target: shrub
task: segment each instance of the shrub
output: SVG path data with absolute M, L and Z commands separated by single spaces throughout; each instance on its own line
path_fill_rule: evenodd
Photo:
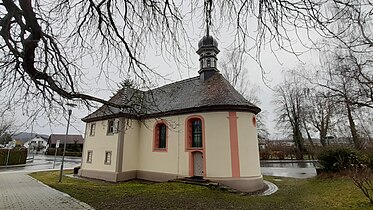
M 349 169 L 349 177 L 352 179 L 355 186 L 359 188 L 368 199 L 371 204 L 373 204 L 373 187 L 372 183 L 373 177 L 373 171 L 369 168 L 363 164 L 360 166 L 356 166 L 353 168 Z
M 373 173 L 372 169 L 373 163 L 373 154 L 369 153 L 365 154 L 360 153 L 349 148 L 330 148 L 322 151 L 318 154 L 318 158 L 320 163 L 323 167 L 325 171 L 334 172 L 338 172 L 342 170 L 345 170 L 357 188 L 361 190 L 368 199 L 371 204 L 373 204 L 373 187 L 372 183 L 373 177 Z
M 365 155 L 365 159 L 364 159 L 367 166 L 369 168 L 372 170 L 373 170 L 373 153 L 369 151 L 369 153 L 368 151 Z
M 319 162 L 325 171 L 333 172 L 337 172 L 342 170 L 351 168 L 351 166 L 356 165 L 363 163 L 362 157 L 359 153 L 354 150 L 349 148 L 335 147 L 333 148 L 328 148 L 323 150 L 317 155 Z
M 11 165 L 24 164 L 26 163 L 27 153 L 27 149 L 23 148 L 15 148 L 10 150 L 6 149 L 0 149 L 0 165 L 7 165 L 5 164 Z M 9 153 L 9 160 L 8 157 L 8 151 Z M 7 160 L 8 158 L 8 162 L 7 164 Z
M 71 156 L 80 157 L 82 156 L 82 152 L 76 152 L 66 151 L 65 154 L 65 156 Z M 55 149 L 53 148 L 49 148 L 47 151 L 47 155 L 55 155 Z M 63 154 L 63 148 L 58 148 L 57 150 L 57 154 L 58 156 L 62 156 Z
M 270 159 L 270 152 L 266 150 L 261 151 L 259 152 L 260 156 L 261 161 L 262 160 L 266 160 Z

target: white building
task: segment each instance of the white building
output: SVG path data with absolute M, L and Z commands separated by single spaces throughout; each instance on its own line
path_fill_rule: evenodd
M 198 45 L 198 50 L 200 65 L 199 76 L 180 81 L 147 91 L 143 91 L 127 87 L 120 90 L 109 100 L 114 103 L 129 104 L 134 109 L 121 109 L 105 105 L 83 119 L 86 124 L 86 129 L 81 168 L 79 172 L 81 176 L 116 182 L 137 178 L 155 181 L 164 181 L 186 177 L 206 179 L 224 184 L 238 190 L 249 192 L 259 190 L 264 186 L 260 168 L 256 122 L 256 114 L 260 112 L 260 108 L 252 104 L 239 94 L 219 72 L 216 65 L 219 51 L 217 42 L 213 37 L 207 35 L 202 38 Z
M 26 148 L 28 148 L 29 153 L 45 154 L 43 153 L 45 153 L 47 148 L 48 148 L 48 144 L 47 140 L 40 136 L 35 136 L 35 137 L 25 142 L 23 146 Z

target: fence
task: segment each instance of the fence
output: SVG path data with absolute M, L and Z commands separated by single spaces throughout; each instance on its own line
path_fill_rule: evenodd
M 80 157 L 82 156 L 82 152 L 76 152 L 66 151 L 65 154 L 67 156 L 71 156 Z M 47 155 L 55 155 L 55 148 L 49 148 L 47 151 Z M 57 154 L 58 156 L 62 156 L 63 152 L 63 148 L 58 148 L 57 150 Z
M 16 148 L 12 149 L 0 149 L 0 166 L 3 165 L 11 165 L 24 164 L 26 163 L 27 153 L 27 149 L 23 148 Z

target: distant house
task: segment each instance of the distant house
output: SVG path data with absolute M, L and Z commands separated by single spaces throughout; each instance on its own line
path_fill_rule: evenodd
M 17 142 L 15 139 L 12 139 L 12 140 L 8 142 L 5 146 L 5 148 L 14 148 L 16 146 Z
M 275 145 L 288 146 L 294 146 L 294 140 L 292 139 L 280 139 L 278 140 L 270 140 L 266 143 L 269 144 Z
M 82 152 L 83 148 L 84 139 L 83 139 L 82 135 L 68 135 L 66 141 L 66 149 L 67 151 L 71 151 Z M 62 148 L 65 141 L 66 135 L 64 134 L 51 134 L 49 137 L 48 142 L 49 148 L 56 148 L 56 143 L 59 139 L 60 144 L 59 148 Z
M 47 140 L 49 137 L 49 135 L 43 134 L 33 133 L 21 132 L 12 135 L 12 139 L 15 139 L 17 143 L 17 145 L 24 145 L 24 143 L 36 137 L 42 137 L 42 138 Z
M 41 136 L 35 136 L 35 137 L 25 142 L 23 145 L 26 148 L 28 148 L 28 151 L 31 153 L 41 153 L 41 154 L 45 153 L 47 148 L 48 142 L 48 138 Z

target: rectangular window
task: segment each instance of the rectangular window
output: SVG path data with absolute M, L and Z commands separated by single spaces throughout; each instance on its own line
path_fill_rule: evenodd
M 89 163 L 92 163 L 92 159 L 93 151 L 88 151 L 87 154 L 87 161 L 85 162 Z
M 106 151 L 105 154 L 105 160 L 104 164 L 106 165 L 110 165 L 111 164 L 111 160 L 112 152 L 110 151 Z
M 107 134 L 114 134 L 114 120 L 108 120 Z
M 90 136 L 94 136 L 95 135 L 96 123 L 92 123 L 90 127 Z

